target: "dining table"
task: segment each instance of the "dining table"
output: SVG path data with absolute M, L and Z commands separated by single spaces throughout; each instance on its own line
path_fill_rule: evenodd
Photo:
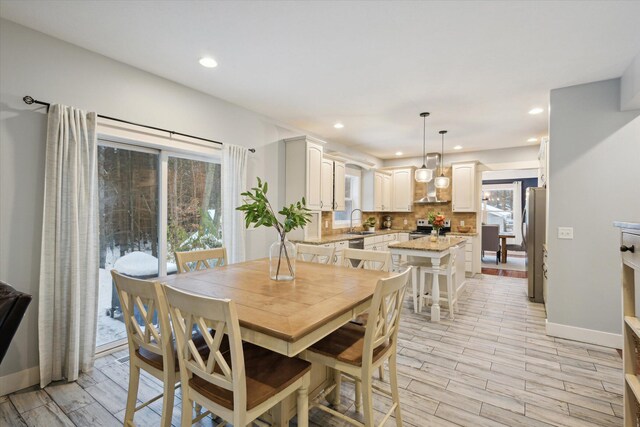
M 513 234 L 509 233 L 501 233 L 500 232 L 499 237 L 501 241 L 501 263 L 506 263 L 507 261 L 507 239 L 517 237 Z
M 276 281 L 269 278 L 269 259 L 259 259 L 203 270 L 166 276 L 158 278 L 159 282 L 181 290 L 209 297 L 230 299 L 235 302 L 241 332 L 242 340 L 260 346 L 289 357 L 296 357 L 313 344 L 344 325 L 369 308 L 378 279 L 390 277 L 393 273 L 297 261 L 295 279 L 291 281 Z M 333 369 L 313 365 L 308 396 L 312 398 L 322 391 L 333 379 Z M 296 396 L 289 396 L 271 415 L 275 425 L 287 426 L 290 419 L 296 414 Z M 339 394 L 335 393 L 333 402 L 339 402 Z

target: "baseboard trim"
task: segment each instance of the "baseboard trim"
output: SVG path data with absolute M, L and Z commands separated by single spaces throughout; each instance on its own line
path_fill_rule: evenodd
M 40 383 L 40 369 L 38 365 L 15 373 L 0 377 L 0 397 Z
M 599 345 L 610 348 L 621 349 L 623 342 L 623 338 L 621 334 L 616 334 L 566 325 L 546 321 L 546 331 L 547 335 L 576 341 Z

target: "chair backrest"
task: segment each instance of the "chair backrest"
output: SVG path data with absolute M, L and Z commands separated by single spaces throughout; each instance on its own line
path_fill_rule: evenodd
M 178 273 L 182 273 L 227 265 L 227 258 L 226 247 L 211 249 L 183 252 L 175 252 Z
M 183 386 L 195 375 L 212 384 L 233 392 L 234 408 L 246 408 L 246 384 L 242 344 L 238 319 L 234 302 L 227 299 L 217 299 L 188 293 L 164 284 L 163 288 L 171 317 L 176 339 L 177 355 L 179 361 L 181 378 Z M 209 351 L 207 356 L 202 356 L 193 340 L 193 330 L 200 333 L 204 339 Z M 225 333 L 228 335 L 231 363 L 227 363 L 221 351 L 221 346 Z M 212 337 L 210 327 L 215 331 Z
M 330 264 L 334 263 L 335 247 L 325 247 L 317 245 L 297 244 L 297 248 L 296 248 L 298 260 L 312 262 L 324 264 Z
M 373 355 L 374 350 L 384 344 L 395 347 L 404 297 L 410 273 L 412 266 L 401 273 L 389 278 L 379 280 L 375 289 L 371 306 L 369 310 L 369 316 L 366 327 L 363 351 L 363 365 L 372 363 Z
M 390 253 L 385 251 L 378 251 L 366 250 L 349 248 L 344 250 L 343 255 L 343 265 L 350 268 L 359 268 L 371 270 L 389 271 L 391 263 Z
M 131 353 L 141 348 L 163 357 L 163 366 L 174 366 L 173 348 L 172 346 L 173 338 L 166 305 L 159 281 L 154 281 L 137 279 L 125 276 L 114 270 L 110 271 L 115 284 L 123 315 L 129 347 Z
M 482 226 L 482 250 L 499 251 L 499 225 L 495 224 L 486 224 Z

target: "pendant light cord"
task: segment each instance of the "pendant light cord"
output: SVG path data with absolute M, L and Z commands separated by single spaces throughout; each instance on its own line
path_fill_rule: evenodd
M 424 116 L 423 119 L 423 165 L 421 166 L 426 167 L 426 158 L 425 160 L 426 154 L 426 116 Z
M 440 168 L 441 175 L 439 176 L 444 176 L 443 173 L 444 153 L 444 137 L 447 132 L 447 130 L 442 130 L 438 132 L 441 134 L 442 138 L 441 149 Z

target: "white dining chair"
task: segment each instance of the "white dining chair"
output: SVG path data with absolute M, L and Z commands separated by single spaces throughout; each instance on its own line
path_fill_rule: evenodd
M 297 260 L 325 264 L 335 264 L 335 247 L 324 247 L 319 245 L 297 244 L 296 248 L 297 256 Z
M 227 265 L 227 255 L 226 248 L 222 247 L 220 248 L 197 250 L 191 251 L 175 252 L 176 261 L 178 273 L 182 273 L 217 267 Z
M 348 248 L 343 250 L 343 266 L 350 268 L 359 268 L 371 270 L 386 271 L 390 271 L 391 263 L 390 253 L 386 251 L 378 251 Z
M 450 253 L 445 259 L 445 263 L 436 270 L 433 266 L 424 266 L 420 267 L 420 289 L 419 293 L 420 297 L 418 303 L 418 311 L 421 313 L 424 303 L 431 304 L 434 302 L 432 289 L 433 275 L 436 274 L 444 276 L 446 284 L 446 293 L 439 292 L 439 300 L 443 300 L 447 302 L 450 319 L 454 320 L 454 311 L 458 311 L 457 299 L 457 290 L 455 281 L 456 277 L 456 267 L 455 265 L 457 253 L 456 247 L 450 249 Z M 439 281 L 439 285 L 443 282 Z

